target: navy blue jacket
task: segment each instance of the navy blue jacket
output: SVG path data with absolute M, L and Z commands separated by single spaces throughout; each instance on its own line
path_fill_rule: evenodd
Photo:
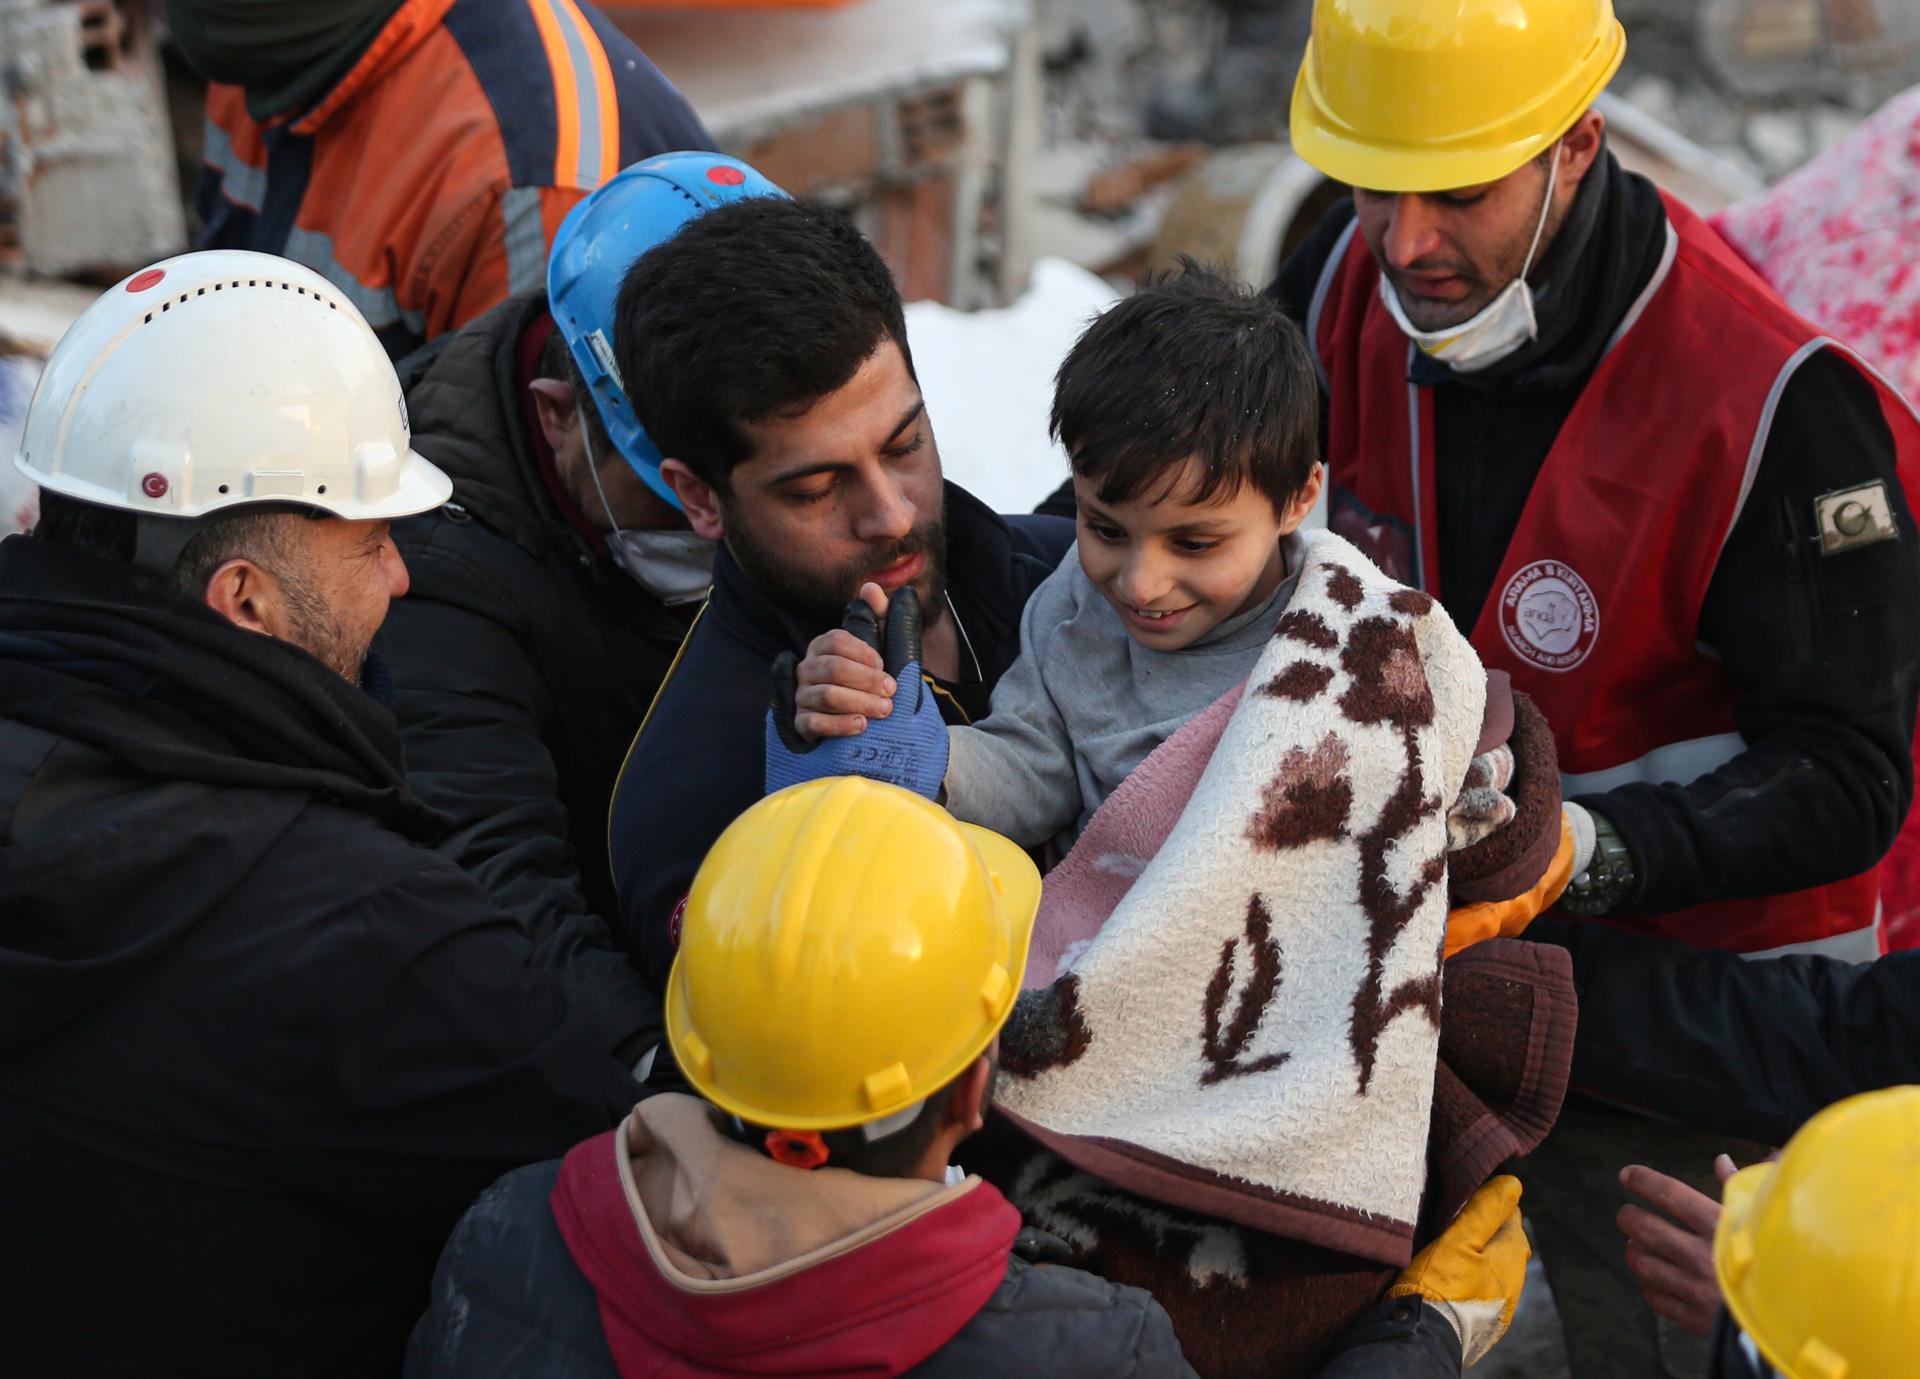
M 608 842 L 619 906 L 617 939 L 656 988 L 663 990 L 674 952 L 670 919 L 706 852 L 726 826 L 764 793 L 763 721 L 768 704 L 771 662 L 782 650 L 800 654 L 823 629 L 795 618 L 750 583 L 723 547 L 716 564 L 713 592 L 634 740 L 613 797 Z M 961 683 L 936 682 L 943 715 L 954 724 L 985 716 L 994 684 L 1018 655 L 1020 615 L 1030 595 L 1054 568 L 1073 541 L 1073 525 L 1054 517 L 1000 517 L 957 485 L 946 484 L 948 594 L 964 634 L 962 657 L 976 660 Z

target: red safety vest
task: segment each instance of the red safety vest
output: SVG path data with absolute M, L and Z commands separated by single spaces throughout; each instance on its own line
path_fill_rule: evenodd
M 1470 640 L 1488 667 L 1506 670 L 1554 725 L 1566 793 L 1593 793 L 1635 781 L 1688 783 L 1745 750 L 1734 723 L 1734 689 L 1720 663 L 1696 643 L 1701 608 L 1723 545 L 1750 489 L 1781 393 L 1798 364 L 1822 348 L 1841 348 L 1788 309 L 1695 214 L 1670 198 L 1667 251 L 1653 279 L 1628 312 L 1547 455 Z M 1330 525 L 1374 554 L 1393 577 L 1439 593 L 1432 395 L 1407 381 L 1412 347 L 1380 301 L 1378 265 L 1353 229 L 1332 254 L 1313 299 L 1309 325 L 1329 394 Z M 1751 952 L 1806 945 L 1865 959 L 1878 953 L 1878 868 L 1839 882 L 1781 896 L 1722 902 L 1628 922 L 1633 927 L 1708 946 Z M 1909 500 L 1920 511 L 1920 419 L 1863 363 L 1879 389 Z

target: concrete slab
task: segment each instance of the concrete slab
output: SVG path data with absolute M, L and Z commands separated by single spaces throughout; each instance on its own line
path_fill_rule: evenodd
M 1032 19 L 1029 0 L 860 0 L 830 9 L 661 11 L 617 7 L 610 14 L 691 102 L 722 146 L 739 149 L 797 121 L 874 100 L 1007 70 L 1013 44 Z

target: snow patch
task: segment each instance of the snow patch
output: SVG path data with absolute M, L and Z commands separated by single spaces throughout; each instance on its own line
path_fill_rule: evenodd
M 1064 259 L 1042 258 L 1035 266 L 1028 291 L 1008 307 L 966 313 L 928 300 L 909 304 L 906 309 L 909 342 L 947 476 L 1000 513 L 1028 512 L 1068 476 L 1067 457 L 1047 434 L 1055 373 L 1065 354 L 1092 318 L 1118 298 L 1114 289 L 1101 278 Z

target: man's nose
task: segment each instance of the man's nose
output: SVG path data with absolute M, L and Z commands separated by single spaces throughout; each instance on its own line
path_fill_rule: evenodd
M 1426 198 L 1418 195 L 1403 194 L 1395 197 L 1382 245 L 1389 266 L 1402 271 L 1445 249 L 1436 219 Z
M 382 559 L 387 579 L 390 600 L 405 597 L 410 587 L 410 577 L 404 560 L 393 540 L 389 538 L 383 546 Z
M 883 474 L 866 485 L 862 505 L 855 519 L 855 534 L 860 540 L 873 543 L 903 539 L 913 531 L 917 510 L 900 485 L 892 476 Z

